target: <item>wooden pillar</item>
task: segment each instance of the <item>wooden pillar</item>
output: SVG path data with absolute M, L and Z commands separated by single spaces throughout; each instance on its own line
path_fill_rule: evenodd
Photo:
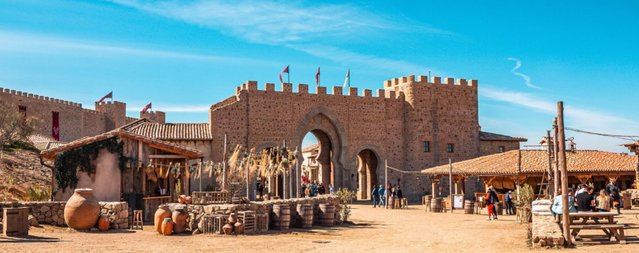
M 565 147 L 564 116 L 563 114 L 564 110 L 563 106 L 563 102 L 557 102 L 557 113 L 558 133 L 559 159 L 559 163 L 561 170 L 562 203 L 569 203 L 568 190 L 568 173 L 567 169 Z M 562 225 L 564 238 L 564 242 L 566 246 L 571 246 L 572 244 L 570 229 L 569 206 L 567 205 L 563 205 L 562 216 Z
M 439 197 L 438 196 L 439 194 L 437 184 L 438 184 L 440 179 L 437 177 L 436 177 L 431 180 L 431 193 L 433 198 Z

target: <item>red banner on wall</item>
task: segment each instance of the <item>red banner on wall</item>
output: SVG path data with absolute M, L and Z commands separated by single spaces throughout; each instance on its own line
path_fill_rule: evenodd
M 52 112 L 52 137 L 54 140 L 58 141 L 60 140 L 60 136 L 59 117 L 59 112 L 54 112 L 56 111 Z

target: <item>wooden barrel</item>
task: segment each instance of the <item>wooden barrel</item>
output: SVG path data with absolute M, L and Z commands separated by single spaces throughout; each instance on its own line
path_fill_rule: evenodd
M 332 204 L 326 203 L 322 203 L 318 205 L 320 210 L 319 224 L 322 226 L 332 226 L 334 225 L 335 211 L 335 206 Z
M 312 204 L 298 204 L 297 207 L 297 212 L 301 221 L 299 225 L 303 228 L 311 228 L 313 224 L 313 209 L 314 209 Z
M 431 195 L 426 195 L 424 196 L 423 197 L 423 203 L 424 201 L 423 205 L 425 205 L 426 211 L 430 211 L 430 204 L 432 197 Z
M 473 202 L 469 200 L 465 200 L 464 203 L 464 213 L 467 214 L 473 214 L 474 212 L 474 202 Z
M 274 204 L 273 207 L 272 218 L 273 216 L 272 222 L 273 220 L 273 228 L 276 229 L 281 230 L 285 230 L 289 229 L 290 225 L 290 206 L 287 204 Z
M 430 206 L 431 212 L 442 212 L 442 199 L 440 198 L 432 198 L 430 202 Z

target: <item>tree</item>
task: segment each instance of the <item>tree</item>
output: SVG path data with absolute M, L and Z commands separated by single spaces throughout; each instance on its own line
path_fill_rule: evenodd
M 5 103 L 7 102 L 0 101 L 0 154 L 4 149 L 4 147 L 20 142 L 26 142 L 28 137 L 35 131 L 35 120 L 32 118 L 27 118 L 18 111 L 13 104 Z

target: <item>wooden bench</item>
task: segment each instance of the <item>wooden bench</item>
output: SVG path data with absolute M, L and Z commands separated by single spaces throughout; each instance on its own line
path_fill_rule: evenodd
M 610 240 L 614 237 L 618 243 L 626 244 L 625 235 L 625 231 L 623 230 L 627 227 L 623 224 L 585 224 L 581 225 L 570 225 L 571 235 L 577 240 L 578 235 L 581 230 L 602 230 Z

